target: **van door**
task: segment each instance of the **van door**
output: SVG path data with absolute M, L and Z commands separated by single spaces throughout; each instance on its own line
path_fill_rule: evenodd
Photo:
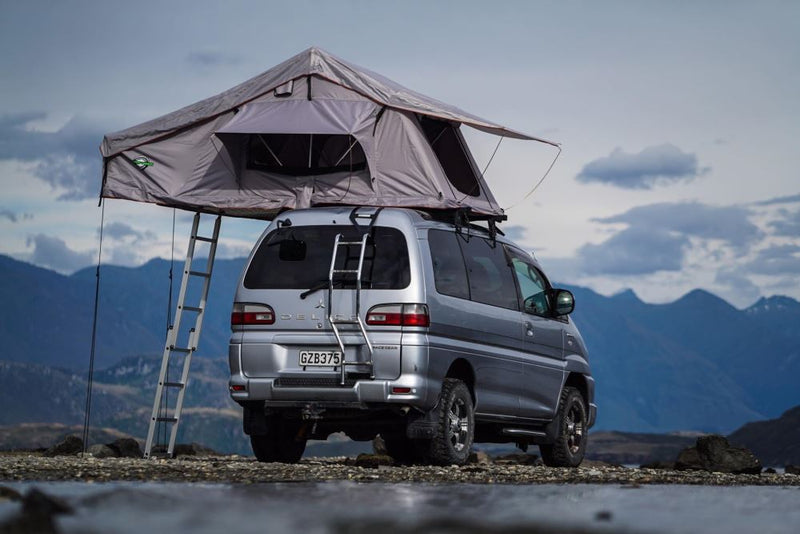
M 512 417 L 518 414 L 520 389 L 524 380 L 522 363 L 524 344 L 519 328 L 519 301 L 513 276 L 502 246 L 478 236 L 441 230 L 430 230 L 428 238 L 430 247 L 436 291 L 428 299 L 431 309 L 431 361 L 434 366 L 439 360 L 449 362 L 455 357 L 464 357 L 469 361 L 475 371 L 476 414 Z
M 526 346 L 524 372 L 526 387 L 520 398 L 520 415 L 524 417 L 549 419 L 553 417 L 557 408 L 565 367 L 563 340 L 563 322 L 552 314 L 550 296 L 550 285 L 541 271 L 523 254 L 510 248 L 509 253 L 521 296 L 523 338 Z

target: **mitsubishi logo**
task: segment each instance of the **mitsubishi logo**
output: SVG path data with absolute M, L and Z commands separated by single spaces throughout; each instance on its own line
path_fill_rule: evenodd
M 324 309 L 325 307 L 325 305 L 321 297 L 318 303 L 315 307 L 317 309 Z

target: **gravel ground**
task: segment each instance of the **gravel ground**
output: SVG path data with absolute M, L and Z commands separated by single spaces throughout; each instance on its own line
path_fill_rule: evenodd
M 293 482 L 347 480 L 362 482 L 411 482 L 489 484 L 614 484 L 628 486 L 651 484 L 673 484 L 731 486 L 800 486 L 800 476 L 789 474 L 738 475 L 697 471 L 678 471 L 616 467 L 590 463 L 577 469 L 551 468 L 542 466 L 493 463 L 446 467 L 377 465 L 389 461 L 387 457 L 368 457 L 357 460 L 349 458 L 307 458 L 298 464 L 260 463 L 251 458 L 236 456 L 204 457 L 180 457 L 176 459 L 144 459 L 62 456 L 50 458 L 35 454 L 0 454 L 0 484 L 4 481 L 83 481 L 87 482 L 132 481 L 195 482 L 245 484 L 275 482 Z

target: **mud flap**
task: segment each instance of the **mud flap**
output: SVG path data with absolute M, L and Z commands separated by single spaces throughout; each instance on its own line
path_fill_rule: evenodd
M 426 413 L 409 414 L 409 417 L 406 428 L 406 436 L 410 439 L 432 439 L 434 436 L 439 423 L 436 406 Z

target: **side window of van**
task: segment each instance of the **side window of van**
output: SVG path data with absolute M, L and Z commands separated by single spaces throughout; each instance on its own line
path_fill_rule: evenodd
M 457 240 L 457 236 L 452 232 L 437 230 L 430 230 L 428 236 L 429 245 L 433 262 L 433 272 L 436 289 L 438 293 L 465 299 L 469 299 L 469 289 L 466 271 L 460 247 Z
M 512 263 L 522 296 L 523 300 L 523 311 L 541 316 L 550 316 L 550 304 L 548 288 L 548 284 L 542 273 L 533 265 L 512 253 Z
M 519 309 L 517 292 L 513 277 L 504 248 L 501 244 L 497 243 L 493 246 L 488 240 L 474 236 L 467 239 L 462 237 L 458 239 L 460 243 L 467 267 L 471 300 L 487 304 L 515 310 Z

